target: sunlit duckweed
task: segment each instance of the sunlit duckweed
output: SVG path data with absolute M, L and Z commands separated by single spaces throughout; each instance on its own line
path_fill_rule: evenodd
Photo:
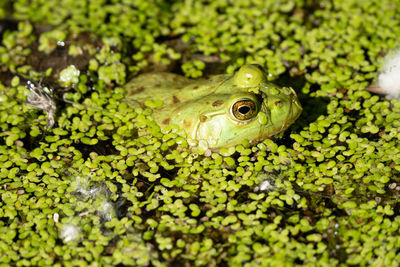
M 236 1 L 228 7 L 225 1 L 197 2 L 138 1 L 133 4 L 91 2 L 83 8 L 80 1 L 32 1 L 28 9 L 24 0 L 0 5 L 0 18 L 11 18 L 24 22 L 1 20 L 0 69 L 0 248 L 2 265 L 33 266 L 91 265 L 95 262 L 102 265 L 164 266 L 173 265 L 204 266 L 269 266 L 291 264 L 336 266 L 347 265 L 391 266 L 400 261 L 398 250 L 400 218 L 398 212 L 400 158 L 399 143 L 400 100 L 387 100 L 363 90 L 377 78 L 377 70 L 383 56 L 398 43 L 400 6 L 392 1 L 323 1 L 319 3 L 263 1 Z M 166 70 L 171 63 L 176 63 L 174 70 L 195 78 L 207 73 L 233 72 L 245 64 L 260 63 L 268 73 L 267 79 L 296 89 L 304 110 L 299 119 L 281 138 L 267 139 L 255 145 L 246 142 L 204 155 L 190 150 L 186 138 L 174 126 L 162 131 L 156 122 L 154 110 L 158 105 L 154 99 L 142 107 L 132 109 L 124 100 L 123 85 L 131 75 L 152 70 Z M 72 55 L 89 56 L 88 62 L 74 65 L 79 72 L 69 87 L 55 85 L 57 107 L 54 128 L 47 128 L 47 112 L 24 105 L 29 91 L 25 88 L 26 79 L 57 82 L 70 63 L 59 66 L 48 63 L 64 49 Z M 88 44 L 68 42 L 75 34 L 94 33 L 96 41 L 79 34 Z M 34 60 L 39 50 L 49 53 L 40 57 L 47 65 L 39 70 Z M 63 234 L 71 225 L 77 235 Z M 96 194 L 87 194 L 91 189 L 100 187 Z M 70 9 L 59 9 L 67 3 Z M 116 213 L 108 213 L 110 205 Z M 59 37 L 65 46 L 56 43 Z

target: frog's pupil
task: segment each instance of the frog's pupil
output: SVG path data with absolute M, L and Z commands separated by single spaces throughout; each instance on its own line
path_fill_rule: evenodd
M 239 112 L 244 115 L 245 115 L 250 111 L 250 107 L 246 106 L 243 106 L 239 108 Z

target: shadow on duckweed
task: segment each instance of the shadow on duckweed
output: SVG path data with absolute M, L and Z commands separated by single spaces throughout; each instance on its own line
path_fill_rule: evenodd
M 18 21 L 10 19 L 0 19 L 0 39 L 4 38 L 3 37 L 3 35 L 6 30 L 13 31 L 17 30 L 18 26 Z

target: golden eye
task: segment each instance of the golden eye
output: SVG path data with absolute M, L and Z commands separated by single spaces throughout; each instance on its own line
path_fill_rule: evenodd
M 253 101 L 249 99 L 244 99 L 246 100 L 241 100 L 234 103 L 232 107 L 232 112 L 235 118 L 239 120 L 248 120 L 252 118 L 256 115 L 256 105 Z

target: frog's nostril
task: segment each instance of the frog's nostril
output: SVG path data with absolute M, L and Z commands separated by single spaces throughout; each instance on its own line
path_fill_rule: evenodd
M 278 105 L 279 107 L 282 101 L 281 99 L 278 99 L 274 101 L 274 105 L 278 107 Z

